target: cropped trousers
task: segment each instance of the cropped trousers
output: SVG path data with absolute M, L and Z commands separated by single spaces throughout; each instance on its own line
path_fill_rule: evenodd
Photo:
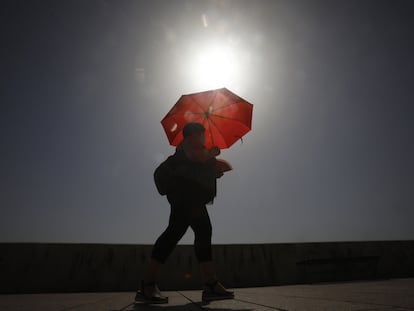
M 212 231 L 212 227 L 206 206 L 203 204 L 191 202 L 187 202 L 177 203 L 171 202 L 171 210 L 168 227 L 166 229 L 159 237 L 154 245 L 151 257 L 160 263 L 164 263 L 186 232 L 189 227 L 193 230 L 195 238 L 194 243 L 195 254 L 198 261 L 203 262 L 212 261 L 212 249 L 211 245 Z

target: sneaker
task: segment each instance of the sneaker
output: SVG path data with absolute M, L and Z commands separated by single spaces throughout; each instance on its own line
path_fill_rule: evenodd
M 164 304 L 168 303 L 168 297 L 162 295 L 156 283 L 148 283 L 144 284 L 143 280 L 141 283 L 141 289 L 137 291 L 135 298 L 135 302 L 140 302 L 148 304 Z
M 209 302 L 217 300 L 234 299 L 234 292 L 230 291 L 227 290 L 220 282 L 216 281 L 212 282 L 214 283 L 206 283 L 204 289 L 202 293 L 202 301 L 205 302 Z

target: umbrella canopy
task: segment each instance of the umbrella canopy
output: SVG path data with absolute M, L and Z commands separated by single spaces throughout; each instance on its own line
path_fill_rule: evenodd
M 182 130 L 185 125 L 190 122 L 197 122 L 202 124 L 206 129 L 206 140 L 205 144 L 208 149 L 214 145 L 222 149 L 228 148 L 244 135 L 251 130 L 251 126 L 253 105 L 225 88 L 224 88 L 185 95 L 182 95 L 177 102 L 162 120 L 161 123 L 167 135 L 169 141 L 171 145 L 176 146 L 183 140 Z

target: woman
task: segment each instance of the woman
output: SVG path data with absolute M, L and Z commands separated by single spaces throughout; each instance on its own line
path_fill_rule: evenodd
M 227 290 L 217 279 L 212 260 L 212 249 L 211 244 L 212 228 L 206 205 L 213 200 L 216 195 L 216 179 L 222 176 L 223 172 L 217 170 L 215 157 L 220 154 L 219 148 L 215 146 L 208 150 L 204 145 L 205 141 L 205 129 L 200 123 L 187 123 L 183 130 L 184 139 L 177 148 L 174 157 L 173 171 L 175 180 L 174 185 L 167 194 L 167 198 L 171 206 L 171 212 L 168 226 L 157 240 L 152 250 L 151 261 L 145 273 L 144 279 L 141 283 L 141 290 L 137 292 L 135 300 L 150 303 L 168 303 L 168 297 L 163 296 L 158 288 L 157 283 L 161 267 L 190 226 L 194 232 L 195 238 L 194 244 L 195 253 L 201 269 L 204 286 L 202 301 L 208 301 L 234 298 L 234 293 Z

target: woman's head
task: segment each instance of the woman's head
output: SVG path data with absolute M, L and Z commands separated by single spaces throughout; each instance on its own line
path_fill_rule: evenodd
M 190 122 L 185 125 L 183 129 L 183 136 L 184 138 L 195 135 L 199 136 L 203 144 L 205 140 L 205 134 L 204 136 L 205 130 L 205 129 L 203 125 L 199 123 L 194 122 Z
M 205 131 L 205 129 L 203 125 L 199 123 L 194 122 L 190 122 L 185 125 L 183 129 L 183 134 L 184 138 L 190 136 L 194 134 L 204 133 Z

